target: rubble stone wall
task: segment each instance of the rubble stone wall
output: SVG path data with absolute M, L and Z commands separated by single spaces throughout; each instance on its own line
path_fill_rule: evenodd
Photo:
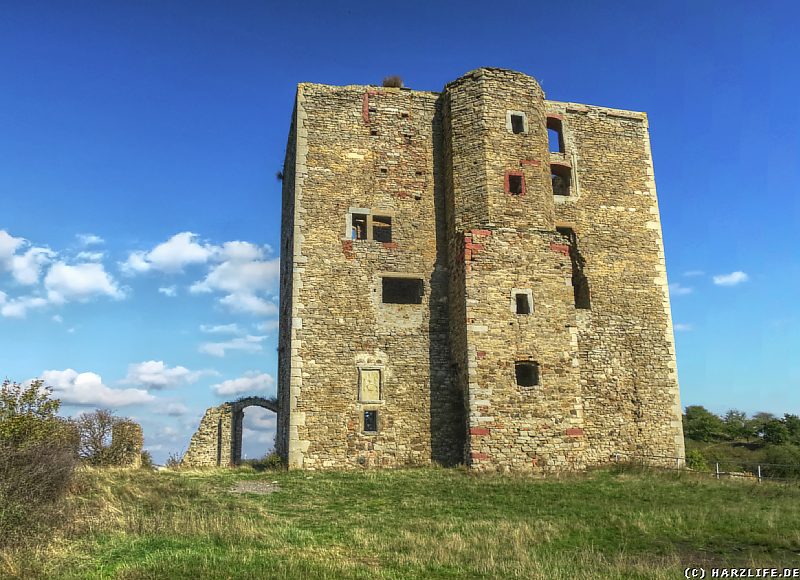
M 553 472 L 602 463 L 621 452 L 680 458 L 684 455 L 667 281 L 646 119 L 642 113 L 546 101 L 537 81 L 519 72 L 480 68 L 447 85 L 441 94 L 396 88 L 300 84 L 284 170 L 281 284 L 278 447 L 291 467 L 308 469 L 464 462 L 475 468 Z M 421 303 L 385 303 L 383 280 L 398 277 L 422 280 Z M 564 151 L 548 152 L 548 116 L 563 126 Z M 515 368 L 520 361 L 538 365 L 537 385 L 521 387 Z M 551 166 L 570 176 L 563 195 L 553 195 Z M 531 297 L 532 313 L 519 315 L 514 306 L 517 293 Z M 577 301 L 574 283 L 586 291 L 587 305 Z M 391 219 L 391 241 L 379 235 Z

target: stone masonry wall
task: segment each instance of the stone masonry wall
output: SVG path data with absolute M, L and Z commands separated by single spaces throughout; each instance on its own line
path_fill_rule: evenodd
M 501 69 L 478 69 L 447 85 L 441 94 L 389 88 L 300 84 L 284 170 L 278 446 L 291 468 L 323 468 L 465 462 L 474 468 L 548 472 L 579 469 L 611 460 L 617 452 L 681 458 L 683 450 L 675 357 L 664 258 L 646 119 L 644 114 L 548 101 L 534 78 Z M 422 304 L 387 304 L 382 301 L 382 279 L 400 276 L 423 280 Z M 563 125 L 564 151 L 548 152 L 547 117 L 557 119 Z M 538 385 L 519 386 L 514 363 L 537 363 Z M 553 195 L 551 165 L 572 176 L 567 195 Z M 355 233 L 391 218 L 391 242 Z M 517 314 L 514 295 L 530 296 L 532 313 Z M 377 430 L 365 431 L 365 412 L 377 412 Z M 576 299 L 575 282 L 590 304 Z

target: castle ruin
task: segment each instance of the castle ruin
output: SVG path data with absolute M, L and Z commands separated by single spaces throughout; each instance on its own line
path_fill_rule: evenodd
M 281 262 L 277 450 L 291 468 L 312 469 L 464 463 L 471 468 L 542 472 L 575 470 L 607 462 L 619 454 L 641 456 L 654 463 L 681 463 L 684 453 L 674 342 L 662 238 L 646 114 L 546 99 L 538 82 L 523 73 L 482 67 L 446 85 L 441 93 L 372 86 L 329 86 L 302 82 L 298 87 L 284 166 Z

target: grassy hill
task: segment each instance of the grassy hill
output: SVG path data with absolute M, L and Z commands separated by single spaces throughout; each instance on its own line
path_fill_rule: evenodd
M 31 578 L 625 578 L 679 578 L 686 566 L 800 566 L 800 487 L 742 481 L 718 481 L 684 472 L 653 473 L 620 468 L 544 480 L 518 476 L 478 475 L 461 469 L 427 469 L 321 473 L 241 470 L 165 472 L 82 469 L 77 473 L 68 505 L 71 523 L 49 542 L 0 554 L 0 576 Z

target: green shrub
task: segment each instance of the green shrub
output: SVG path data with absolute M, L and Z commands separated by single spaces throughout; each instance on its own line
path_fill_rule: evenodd
M 152 470 L 155 466 L 152 456 L 150 452 L 146 450 L 142 450 L 140 456 L 140 467 L 143 469 L 147 469 Z
M 800 446 L 785 444 L 787 445 L 771 445 L 766 447 L 764 455 L 766 465 L 762 467 L 762 474 L 768 477 L 783 478 L 800 478 Z
M 686 452 L 686 464 L 688 468 L 699 471 L 706 471 L 709 469 L 707 461 L 704 455 L 697 449 L 693 449 Z
M 7 546 L 28 540 L 51 528 L 59 519 L 61 503 L 68 489 L 76 463 L 76 438 L 73 425 L 55 416 L 61 402 L 51 397 L 51 391 L 43 387 L 42 381 L 32 381 L 28 386 L 5 380 L 0 387 L 0 545 Z

